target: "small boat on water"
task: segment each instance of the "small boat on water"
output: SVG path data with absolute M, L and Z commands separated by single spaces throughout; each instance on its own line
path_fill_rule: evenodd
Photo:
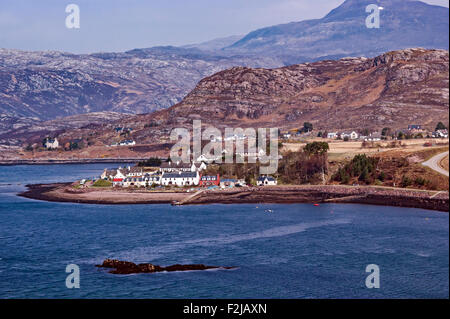
M 266 209 L 265 212 L 269 213 L 273 213 L 274 211 L 271 209 Z
M 315 203 L 314 206 L 318 207 L 320 205 L 317 203 Z

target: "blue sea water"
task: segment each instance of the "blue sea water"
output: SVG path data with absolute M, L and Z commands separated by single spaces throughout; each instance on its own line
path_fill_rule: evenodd
M 104 165 L 85 165 L 17 166 L 2 167 L 0 178 L 0 298 L 449 298 L 449 214 L 417 209 L 360 205 L 326 204 L 315 207 L 309 204 L 294 204 L 290 205 L 268 204 L 218 205 L 173 207 L 169 205 L 130 205 L 122 206 L 55 203 L 31 200 L 15 196 L 28 183 L 60 182 L 99 175 Z M 116 258 L 136 262 L 149 262 L 160 265 L 198 263 L 223 266 L 237 266 L 235 270 L 222 270 L 131 275 L 114 275 L 94 266 L 106 258 Z M 80 268 L 80 289 L 67 289 L 65 283 L 67 274 L 65 270 L 68 264 L 77 264 Z M 365 270 L 370 263 L 380 267 L 380 289 L 367 289 L 365 283 L 368 274 Z

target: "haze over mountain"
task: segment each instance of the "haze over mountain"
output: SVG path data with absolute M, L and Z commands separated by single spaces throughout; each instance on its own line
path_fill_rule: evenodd
M 223 38 L 181 48 L 175 47 L 156 47 L 145 49 L 137 49 L 121 53 L 74 54 L 59 52 L 27 52 L 0 48 L 0 113 L 2 117 L 0 132 L 5 132 L 19 125 L 92 112 L 115 112 L 133 114 L 146 113 L 169 107 L 181 101 L 196 85 L 201 79 L 223 70 L 238 66 L 274 68 L 297 63 L 349 56 L 374 56 L 390 50 L 412 47 L 439 48 L 448 49 L 449 9 L 409 0 L 348 0 L 323 18 L 274 26 L 254 31 L 235 42 L 236 37 Z M 366 15 L 365 6 L 376 1 L 381 7 L 381 29 L 367 29 L 365 23 Z
M 286 65 L 329 58 L 338 58 L 348 56 L 363 56 L 372 57 L 387 51 L 416 47 L 448 49 L 449 45 L 449 9 L 444 7 L 429 5 L 419 1 L 407 0 L 348 0 L 321 19 L 303 21 L 269 27 L 253 31 L 235 43 L 224 49 L 227 51 L 279 56 Z M 383 8 L 380 12 L 380 28 L 368 29 L 365 22 L 368 14 L 365 9 L 367 5 L 376 3 Z

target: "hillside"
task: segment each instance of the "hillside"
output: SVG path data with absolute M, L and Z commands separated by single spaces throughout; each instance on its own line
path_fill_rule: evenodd
M 311 122 L 317 130 L 351 129 L 358 130 L 366 128 L 378 130 L 384 127 L 403 128 L 412 123 L 417 124 L 433 129 L 438 121 L 449 122 L 449 58 L 448 51 L 440 50 L 408 49 L 399 51 L 389 52 L 372 59 L 362 58 L 348 58 L 335 61 L 329 60 L 274 69 L 233 68 L 215 74 L 202 80 L 190 94 L 181 102 L 168 109 L 149 114 L 133 116 L 107 124 L 93 125 L 84 129 L 70 130 L 60 135 L 61 140 L 93 136 L 99 143 L 108 145 L 117 138 L 113 127 L 130 127 L 134 129 L 129 137 L 135 140 L 139 144 L 158 144 L 167 142 L 171 129 L 175 127 L 192 127 L 192 119 L 201 119 L 204 125 L 213 125 L 220 128 L 227 126 L 236 127 L 278 127 L 284 129 L 301 127 L 305 121 Z
M 415 47 L 448 49 L 449 9 L 442 7 L 428 5 L 419 1 L 397 0 L 381 0 L 376 3 L 385 8 L 381 13 L 381 29 L 367 29 L 365 25 L 366 14 L 365 6 L 375 0 L 348 0 L 323 18 L 274 26 L 254 31 L 243 37 L 233 36 L 182 47 L 156 47 L 117 53 L 74 54 L 62 52 L 29 52 L 0 48 L 0 114 L 5 114 L 0 125 L 0 132 L 25 124 L 32 125 L 36 121 L 46 121 L 73 115 L 96 112 L 116 112 L 128 114 L 142 114 L 169 107 L 181 101 L 196 85 L 200 80 L 217 72 L 237 66 L 272 68 L 300 63 L 354 56 L 374 57 L 386 51 Z

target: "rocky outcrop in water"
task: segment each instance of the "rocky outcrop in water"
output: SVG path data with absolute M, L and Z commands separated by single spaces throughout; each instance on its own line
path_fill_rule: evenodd
M 116 274 L 126 274 L 149 273 L 163 272 L 186 271 L 193 271 L 213 269 L 232 269 L 235 267 L 230 267 L 208 266 L 201 264 L 191 264 L 185 265 L 177 264 L 165 267 L 155 265 L 148 263 L 136 264 L 132 262 L 116 260 L 117 259 L 105 259 L 101 265 L 96 265 L 96 267 L 105 268 L 116 268 L 109 273 Z

